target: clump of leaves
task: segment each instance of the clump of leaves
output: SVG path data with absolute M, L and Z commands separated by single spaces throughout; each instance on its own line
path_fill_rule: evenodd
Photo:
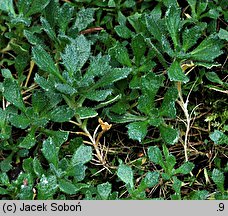
M 197 120 L 192 117 L 199 105 L 194 103 L 189 94 L 196 94 L 204 79 L 208 79 L 205 89 L 227 95 L 227 80 L 224 74 L 225 63 L 222 61 L 227 41 L 227 30 L 225 26 L 217 26 L 218 20 L 228 20 L 224 1 L 208 2 L 189 0 L 179 5 L 176 0 L 164 1 L 88 1 L 66 2 L 51 0 L 23 0 L 13 1 L 3 0 L 0 4 L 0 46 L 1 60 L 0 95 L 1 99 L 0 116 L 0 195 L 8 199 L 119 199 L 147 199 L 148 197 L 156 199 L 227 199 L 227 193 L 225 185 L 227 168 L 217 162 L 213 165 L 211 159 L 211 148 L 226 156 L 227 133 L 227 110 L 212 113 L 206 120 L 213 126 L 213 130 L 208 132 L 204 142 L 209 143 L 201 154 L 208 156 L 211 169 L 199 180 L 206 185 L 197 182 L 200 172 L 191 157 L 193 151 L 197 154 L 203 149 L 191 145 L 191 128 Z M 118 146 L 115 142 L 120 137 L 113 135 L 115 128 L 120 128 L 124 125 L 127 129 L 127 135 L 131 140 Z M 135 159 L 121 149 L 131 149 L 132 140 L 136 141 L 137 148 L 143 148 L 144 154 Z M 183 193 L 182 188 L 190 184 L 195 188 L 187 194 Z M 171 153 L 170 148 L 177 148 L 180 143 L 183 148 L 179 154 Z M 215 191 L 213 198 L 206 186 L 209 182 Z M 167 197 L 158 197 L 162 190 L 169 190 Z M 155 131 L 158 138 L 151 138 L 151 130 Z M 115 185 L 125 184 L 124 190 Z M 108 133 L 108 143 L 103 137 Z M 176 108 L 176 101 L 180 108 Z M 221 68 L 221 74 L 217 73 Z

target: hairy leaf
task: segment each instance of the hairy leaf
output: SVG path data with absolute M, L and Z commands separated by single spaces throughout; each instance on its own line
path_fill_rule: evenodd
M 21 114 L 19 115 L 12 115 L 14 116 L 10 117 L 10 121 L 12 125 L 18 128 L 24 129 L 28 127 L 30 123 L 30 119 L 25 116 L 27 115 Z
M 32 3 L 31 4 L 29 9 L 27 13 L 26 12 L 26 16 L 30 16 L 39 12 L 43 11 L 45 7 L 49 4 L 50 0 L 34 0 L 30 2 Z
M 189 81 L 189 78 L 185 75 L 183 70 L 182 69 L 180 65 L 180 63 L 175 60 L 169 68 L 168 71 L 168 75 L 170 80 L 173 81 L 178 81 L 183 82 L 185 83 Z
M 57 122 L 64 122 L 68 121 L 73 117 L 75 113 L 74 110 L 70 109 L 67 105 L 61 105 L 63 106 L 58 106 L 57 108 L 52 111 L 51 111 L 49 115 L 52 121 Z
M 98 193 L 103 200 L 107 200 L 109 196 L 111 193 L 112 185 L 108 182 L 100 184 L 97 186 L 97 189 Z
M 87 163 L 88 162 L 92 159 L 92 150 L 91 146 L 88 146 L 82 145 L 77 149 L 72 157 L 72 165 L 83 164 Z
M 25 111 L 25 106 L 23 101 L 22 96 L 20 92 L 20 89 L 16 80 L 8 78 L 6 78 L 3 83 L 3 95 L 7 101 L 11 103 L 18 108 L 23 111 Z
M 58 78 L 62 81 L 65 82 L 65 81 L 61 75 L 57 67 L 56 67 L 54 62 L 50 55 L 40 46 L 39 45 L 37 46 L 32 48 L 33 59 L 36 63 L 42 70 L 50 73 L 51 74 L 52 74 Z
M 44 156 L 47 160 L 49 163 L 50 164 L 52 163 L 56 168 L 58 165 L 58 156 L 59 148 L 57 148 L 52 138 L 49 137 L 48 139 L 43 142 L 43 145 L 41 150 Z
M 127 77 L 130 73 L 131 72 L 131 68 L 113 68 L 109 73 L 101 78 L 95 85 L 97 88 L 100 87 L 104 87 L 108 85 L 110 85 L 117 81 L 122 79 L 127 78 Z
M 130 29 L 125 26 L 127 25 L 119 25 L 114 28 L 117 34 L 121 37 L 125 39 L 131 38 L 132 34 L 133 34 L 130 30 Z
M 127 48 L 120 43 L 118 41 L 115 46 L 109 49 L 109 54 L 114 58 L 121 64 L 128 67 L 131 67 L 132 64 L 130 59 L 129 56 Z
M 104 101 L 108 96 L 112 94 L 112 90 L 110 89 L 106 89 L 108 90 L 97 90 L 90 92 L 84 93 L 83 95 L 87 98 L 94 101 Z
M 194 168 L 194 164 L 191 162 L 185 162 L 185 163 L 181 165 L 178 169 L 175 170 L 175 174 L 181 173 L 182 174 L 189 174 L 192 170 Z
M 173 145 L 177 142 L 179 137 L 179 133 L 177 129 L 174 129 L 169 126 L 165 126 L 161 125 L 159 128 L 161 135 L 165 142 L 169 144 Z
M 145 177 L 146 178 L 143 178 L 142 182 L 141 182 L 139 187 L 144 187 L 144 189 L 153 187 L 159 183 L 159 172 L 156 171 L 152 172 L 148 171 Z
M 131 123 L 127 125 L 128 131 L 128 135 L 131 139 L 138 140 L 140 142 L 144 139 L 147 133 L 147 131 L 148 123 L 146 122 L 134 122 L 132 123 Z
M 42 166 L 38 158 L 36 157 L 34 157 L 32 164 L 34 172 L 39 178 L 44 174 L 44 171 Z
M 57 180 L 56 176 L 52 175 L 48 176 L 42 175 L 42 176 L 37 186 L 38 191 L 37 198 L 40 200 L 53 199 L 53 196 L 57 190 L 58 187 Z
M 170 87 L 166 93 L 163 100 L 161 108 L 159 111 L 160 113 L 160 115 L 169 117 L 174 118 L 176 117 L 176 113 L 175 102 L 178 96 L 178 92 L 176 88 L 174 87 Z
M 80 74 L 77 74 L 78 72 L 86 62 L 88 59 L 90 55 L 90 43 L 83 35 L 79 35 L 75 40 L 72 40 L 70 44 L 66 46 L 65 50 L 64 51 L 61 55 L 63 62 L 63 64 L 66 68 L 71 78 L 74 74 L 74 76 L 78 76 Z
M 191 54 L 191 58 L 198 61 L 205 61 L 207 62 L 212 61 L 217 57 L 223 53 L 221 50 L 222 43 L 221 42 L 218 38 L 212 35 L 203 40 L 190 54 Z
M 152 146 L 148 148 L 148 156 L 150 161 L 161 166 L 163 168 L 165 168 L 164 161 L 161 150 L 156 146 Z
M 80 108 L 76 108 L 75 114 L 78 115 L 80 119 L 83 119 L 92 118 L 98 115 L 98 114 L 94 109 L 86 107 L 78 107 Z
M 41 17 L 40 20 L 42 24 L 43 30 L 47 33 L 51 40 L 56 41 L 56 36 L 55 32 L 49 23 L 45 18 Z
M 177 47 L 179 43 L 179 39 L 180 23 L 181 22 L 180 15 L 181 10 L 177 6 L 171 5 L 166 12 L 166 25 L 172 39 L 174 43 L 175 48 Z
M 223 172 L 222 172 L 219 170 L 215 168 L 216 169 L 213 169 L 212 175 L 212 179 L 218 188 L 221 192 L 224 192 L 225 188 L 224 190 L 224 186 L 225 178 Z
M 126 165 L 122 164 L 120 164 L 117 171 L 117 175 L 125 184 L 131 186 L 129 187 L 134 188 L 133 177 L 133 173 L 132 168 Z
M 138 34 L 134 37 L 133 38 L 131 42 L 131 46 L 135 57 L 135 62 L 136 66 L 139 66 L 142 58 L 144 56 L 146 49 L 146 44 L 143 36 L 141 35 L 143 34 Z
M 33 131 L 31 131 L 22 141 L 21 143 L 20 141 L 19 147 L 29 149 L 33 147 L 34 146 L 36 142 L 35 135 Z
M 71 195 L 76 193 L 76 189 L 75 185 L 71 183 L 71 182 L 64 179 L 59 179 L 58 182 L 59 187 L 61 191 L 67 194 L 70 194 Z
M 94 21 L 94 18 L 93 18 L 95 10 L 94 8 L 83 8 L 78 12 L 76 20 L 74 27 L 75 27 L 80 31 L 84 29 L 91 23 Z

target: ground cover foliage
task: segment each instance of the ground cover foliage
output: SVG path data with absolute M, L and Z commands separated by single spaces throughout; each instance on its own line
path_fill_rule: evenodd
M 228 13 L 226 0 L 188 0 L 184 1 L 168 0 L 107 0 L 103 1 L 99 0 L 0 0 L 0 101 L 0 199 L 102 199 L 106 200 L 121 199 L 228 199 L 228 159 L 228 123 L 227 96 L 228 92 L 227 73 L 227 44 L 228 34 L 227 27 Z

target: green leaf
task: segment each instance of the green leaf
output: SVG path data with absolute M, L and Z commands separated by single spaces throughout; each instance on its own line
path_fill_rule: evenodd
M 122 164 L 120 164 L 117 171 L 117 175 L 125 184 L 131 186 L 129 187 L 134 188 L 133 177 L 133 173 L 132 168 L 126 165 Z
M 63 82 L 65 82 L 65 81 L 59 72 L 59 71 L 55 65 L 55 64 L 53 60 L 49 54 L 40 46 L 39 45 L 34 47 L 33 46 L 32 51 L 33 59 L 40 68 L 42 70 L 48 72 L 58 78 Z
M 30 43 L 33 45 L 42 45 L 40 46 L 45 47 L 44 43 L 41 38 L 40 38 L 33 33 L 33 32 L 26 30 L 23 31 L 24 35 L 29 42 Z
M 79 116 L 80 119 L 84 119 L 96 117 L 98 114 L 94 109 L 86 107 L 78 107 L 80 108 L 76 108 L 75 114 Z
M 82 67 L 86 62 L 88 59 L 90 55 L 90 42 L 82 35 L 81 35 L 76 38 L 77 39 L 72 40 L 70 44 L 66 46 L 65 50 L 64 48 L 64 53 L 61 54 L 62 59 L 63 63 L 67 70 L 71 78 L 73 75 L 76 76 L 76 74 Z
M 178 6 L 177 1 L 178 0 L 164 0 L 162 1 L 165 6 L 168 7 L 172 5 L 177 7 Z
M 170 154 L 166 157 L 166 169 L 165 170 L 167 174 L 171 177 L 172 173 L 173 170 L 176 163 L 176 159 L 174 155 Z
M 189 174 L 192 170 L 194 168 L 194 164 L 191 162 L 185 162 L 185 163 L 181 165 L 178 169 L 175 170 L 175 174 L 181 173 L 182 174 Z
M 41 17 L 40 19 L 42 26 L 43 29 L 47 34 L 50 38 L 51 40 L 56 41 L 56 35 L 53 29 L 49 23 L 45 18 Z
M 127 19 L 132 26 L 135 30 L 137 33 L 143 32 L 142 31 L 143 27 L 145 29 L 141 22 L 141 20 L 142 14 L 137 12 L 135 13 L 134 13 L 131 15 L 127 17 Z
M 58 106 L 57 108 L 50 112 L 50 119 L 55 122 L 66 122 L 70 120 L 74 115 L 75 114 L 74 110 L 70 109 L 67 105 L 61 105 L 63 106 Z
M 132 38 L 131 37 L 133 33 L 128 29 L 130 28 L 128 28 L 124 25 L 116 25 L 118 26 L 114 26 L 116 27 L 114 28 L 119 37 L 126 39 Z
M 125 113 L 127 114 L 121 115 L 116 115 L 108 113 L 108 116 L 113 122 L 118 123 L 125 123 L 137 121 L 147 120 L 147 118 L 145 117 L 140 116 L 131 114 L 127 112 Z
M 6 111 L 4 110 L 0 107 L 0 127 L 3 128 L 4 127 L 7 115 Z
M 228 31 L 227 31 L 224 29 L 220 28 L 218 35 L 220 39 L 222 39 L 228 41 Z
M 77 14 L 76 22 L 75 23 L 74 27 L 78 29 L 78 31 L 80 31 L 86 28 L 87 26 L 88 28 L 88 25 L 94 21 L 94 18 L 93 18 L 95 10 L 94 8 L 82 8 Z
M 180 22 L 181 21 L 180 16 L 181 10 L 177 6 L 171 5 L 168 9 L 165 16 L 166 24 L 167 28 L 174 43 L 174 46 L 176 49 L 179 44 L 179 40 Z
M 34 195 L 32 188 L 33 189 L 32 185 L 31 184 L 30 186 L 26 186 L 22 187 L 21 188 L 18 194 L 19 199 L 22 200 L 32 200 Z
M 139 187 L 143 187 L 144 189 L 153 187 L 159 183 L 159 176 L 160 176 L 159 172 L 156 171 L 152 172 L 148 171 L 145 177 L 146 178 L 143 178 L 142 182 L 141 182 Z
M 198 17 L 205 11 L 208 5 L 208 2 L 206 1 L 200 1 L 199 5 L 198 3 L 197 6 L 197 13 Z
M 33 167 L 34 172 L 40 179 L 41 177 L 44 173 L 44 171 L 40 162 L 38 158 L 36 157 L 34 157 L 32 165 Z
M 161 125 L 159 128 L 161 135 L 164 141 L 169 144 L 173 145 L 177 142 L 179 137 L 179 133 L 177 129 L 174 129 L 169 126 L 165 126 Z
M 79 86 L 84 87 L 88 86 L 96 82 L 94 80 L 95 76 L 96 78 L 100 77 L 105 74 L 107 74 L 111 71 L 111 67 L 109 64 L 110 60 L 110 56 L 107 55 L 103 56 L 99 53 L 96 57 L 92 56 L 90 59 L 90 64 L 88 68 L 88 69 L 85 74 L 82 78 L 79 83 Z M 88 93 L 90 93 L 89 91 Z
M 13 77 L 11 71 L 8 69 L 1 69 L 2 76 L 5 78 L 13 79 Z
M 175 54 L 168 39 L 167 39 L 165 35 L 162 35 L 161 41 L 163 50 L 165 52 L 171 57 L 174 58 L 175 56 Z
M 212 175 L 212 179 L 216 185 L 219 190 L 223 193 L 225 191 L 224 186 L 225 178 L 223 172 L 221 172 L 221 171 L 217 169 L 213 169 Z
M 175 175 L 173 178 L 173 185 L 172 186 L 174 190 L 176 193 L 176 194 L 180 194 L 181 190 L 182 183 Z
M 187 0 L 187 1 L 191 8 L 191 11 L 194 18 L 196 14 L 196 12 L 195 8 L 196 10 L 196 5 L 197 1 L 195 0 Z
M 55 87 L 60 93 L 71 95 L 75 94 L 77 91 L 77 90 L 68 84 L 57 83 L 56 82 Z
M 147 131 L 148 123 L 146 122 L 134 122 L 127 125 L 128 130 L 128 134 L 129 138 L 133 139 L 134 140 L 138 140 L 140 142 L 144 139 L 147 133 Z
M 65 3 L 60 9 L 59 7 L 58 16 L 58 24 L 61 30 L 64 34 L 67 29 L 68 25 L 71 20 L 72 16 L 73 16 L 74 8 L 69 5 L 70 4 Z
M 82 164 L 77 164 L 79 165 L 76 165 L 72 167 L 67 171 L 67 175 L 69 176 L 73 176 L 77 182 L 82 181 L 85 177 L 86 166 Z
M 221 49 L 222 45 L 222 41 L 217 38 L 216 36 L 212 35 L 208 37 L 201 42 L 198 47 L 193 50 L 190 54 L 192 59 L 198 61 L 204 61 L 208 62 L 212 61 L 217 57 L 223 53 Z
M 93 101 L 98 101 L 96 102 L 104 101 L 108 96 L 112 94 L 112 90 L 110 89 L 106 89 L 108 90 L 96 90 L 91 92 L 87 92 L 83 94 L 85 97 Z
M 0 184 L 2 185 L 6 185 L 4 186 L 10 185 L 10 181 L 8 175 L 6 173 L 2 173 L 1 171 L 0 176 Z
M 50 78 L 46 79 L 45 78 L 41 76 L 36 73 L 35 76 L 34 81 L 44 90 L 50 92 L 54 90 L 54 83 L 50 80 L 48 79 Z
M 56 147 L 60 147 L 63 143 L 67 141 L 69 134 L 69 132 L 67 131 L 58 131 L 50 130 L 46 129 L 44 132 L 49 136 L 52 137 L 53 140 L 56 146 Z
M 75 152 L 73 156 L 72 155 L 72 159 L 71 162 L 73 166 L 76 165 L 80 164 L 84 164 L 90 161 L 91 159 L 92 161 L 92 148 L 91 146 L 81 145 Z
M 43 11 L 45 7 L 49 4 L 50 0 L 33 0 L 31 3 L 30 7 L 27 13 L 26 12 L 26 16 L 28 16 L 28 17 L 32 15 Z
M 47 103 L 49 102 L 47 97 L 46 96 L 43 91 L 37 90 L 35 90 L 32 95 L 32 105 L 34 112 L 38 113 L 43 111 L 45 108 Z
M 0 5 L 0 11 L 4 11 L 11 14 L 15 16 L 15 13 L 13 4 L 13 0 L 1 0 Z
M 156 74 L 151 72 L 146 75 L 142 77 L 142 83 L 141 81 L 142 88 L 141 86 L 142 91 L 142 95 L 139 97 L 138 104 L 137 108 L 142 112 L 143 112 L 148 115 L 151 115 L 152 111 L 155 110 L 155 104 L 154 100 L 157 93 L 160 87 L 163 86 L 164 76 L 160 75 L 154 75 Z
M 112 188 L 112 184 L 109 183 L 109 182 L 105 182 L 107 183 L 104 183 L 97 185 L 97 189 L 98 193 L 100 196 L 102 200 L 107 200 L 109 196 L 111 193 Z
M 128 67 L 131 67 L 132 65 L 128 52 L 127 48 L 120 43 L 118 42 L 117 41 L 116 45 L 109 49 L 109 51 L 108 51 L 110 55 L 114 58 L 121 64 Z
M 179 81 L 185 83 L 189 81 L 189 78 L 185 75 L 183 70 L 182 69 L 180 65 L 180 63 L 175 60 L 169 68 L 168 71 L 168 76 L 171 81 Z
M 58 186 L 56 176 L 48 176 L 42 175 L 42 176 L 37 186 L 38 191 L 37 198 L 38 200 L 42 200 L 53 199 L 53 195 L 56 193 Z
M 43 141 L 42 149 L 41 150 L 45 158 L 46 158 L 50 165 L 51 163 L 56 167 L 58 167 L 58 156 L 59 148 L 57 148 L 52 138 L 49 137 L 47 140 Z
M 217 83 L 221 85 L 223 85 L 223 82 L 215 72 L 208 72 L 205 74 L 207 79 L 212 82 Z
M 199 23 L 199 24 L 193 27 L 188 29 L 188 28 L 185 29 L 182 35 L 183 44 L 182 47 L 184 51 L 185 52 L 191 48 L 191 47 L 195 45 L 198 40 L 202 35 L 202 34 L 206 27 L 207 26 L 206 23 Z
M 35 134 L 32 130 L 22 141 L 23 142 L 20 142 L 19 146 L 20 148 L 24 148 L 28 149 L 32 148 L 35 144 L 36 143 Z
M 0 195 L 5 195 L 10 193 L 8 190 L 1 187 L 0 188 Z
M 5 159 L 0 162 L 1 171 L 4 173 L 8 172 L 10 169 L 11 171 L 12 165 L 11 166 L 12 160 L 12 152 L 10 155 L 5 158 Z
M 17 81 L 16 81 L 12 79 L 6 78 L 3 83 L 3 95 L 7 101 L 11 103 L 18 108 L 23 111 L 25 111 L 25 106 L 23 101 L 22 96 L 20 92 L 20 89 L 18 85 Z
M 118 11 L 118 18 L 117 19 L 119 24 L 121 25 L 125 25 L 127 20 L 127 19 L 121 11 Z
M 146 43 L 143 36 L 141 35 L 143 34 L 136 34 L 138 35 L 134 36 L 131 42 L 131 46 L 135 57 L 135 62 L 136 66 L 140 66 L 140 64 L 141 60 L 145 53 L 146 49 Z
M 29 118 L 28 118 L 23 114 L 19 115 L 14 115 L 9 119 L 12 125 L 18 128 L 24 129 L 28 127 L 31 122 Z
M 190 198 L 188 199 L 193 200 L 206 200 L 209 194 L 209 192 L 205 190 L 200 190 L 202 191 L 194 191 L 190 193 Z
M 75 185 L 71 183 L 71 182 L 64 179 L 59 179 L 58 182 L 59 187 L 61 191 L 67 194 L 70 194 L 71 195 L 76 193 L 76 189 Z
M 114 0 L 109 0 L 108 3 L 108 7 L 116 7 L 116 4 Z
M 95 84 L 96 88 L 101 87 L 102 87 L 112 84 L 117 81 L 127 78 L 127 77 L 130 73 L 131 72 L 131 68 L 113 68 L 112 71 L 104 76 Z
M 228 142 L 228 136 L 222 132 L 218 130 L 214 130 L 214 132 L 209 135 L 210 139 L 216 144 L 218 145 L 227 144 Z
M 163 31 L 161 24 L 161 19 L 155 15 L 153 14 L 150 16 L 145 16 L 145 20 L 147 28 L 149 31 L 154 37 L 157 41 L 160 41 L 164 32 Z
M 148 148 L 148 156 L 150 161 L 161 166 L 162 168 L 166 167 L 164 165 L 164 161 L 161 150 L 156 146 L 152 146 Z
M 177 88 L 173 87 L 170 87 L 166 93 L 165 94 L 162 104 L 161 109 L 159 111 L 161 116 L 164 116 L 174 118 L 176 117 L 176 113 L 175 102 L 178 96 L 178 93 Z

